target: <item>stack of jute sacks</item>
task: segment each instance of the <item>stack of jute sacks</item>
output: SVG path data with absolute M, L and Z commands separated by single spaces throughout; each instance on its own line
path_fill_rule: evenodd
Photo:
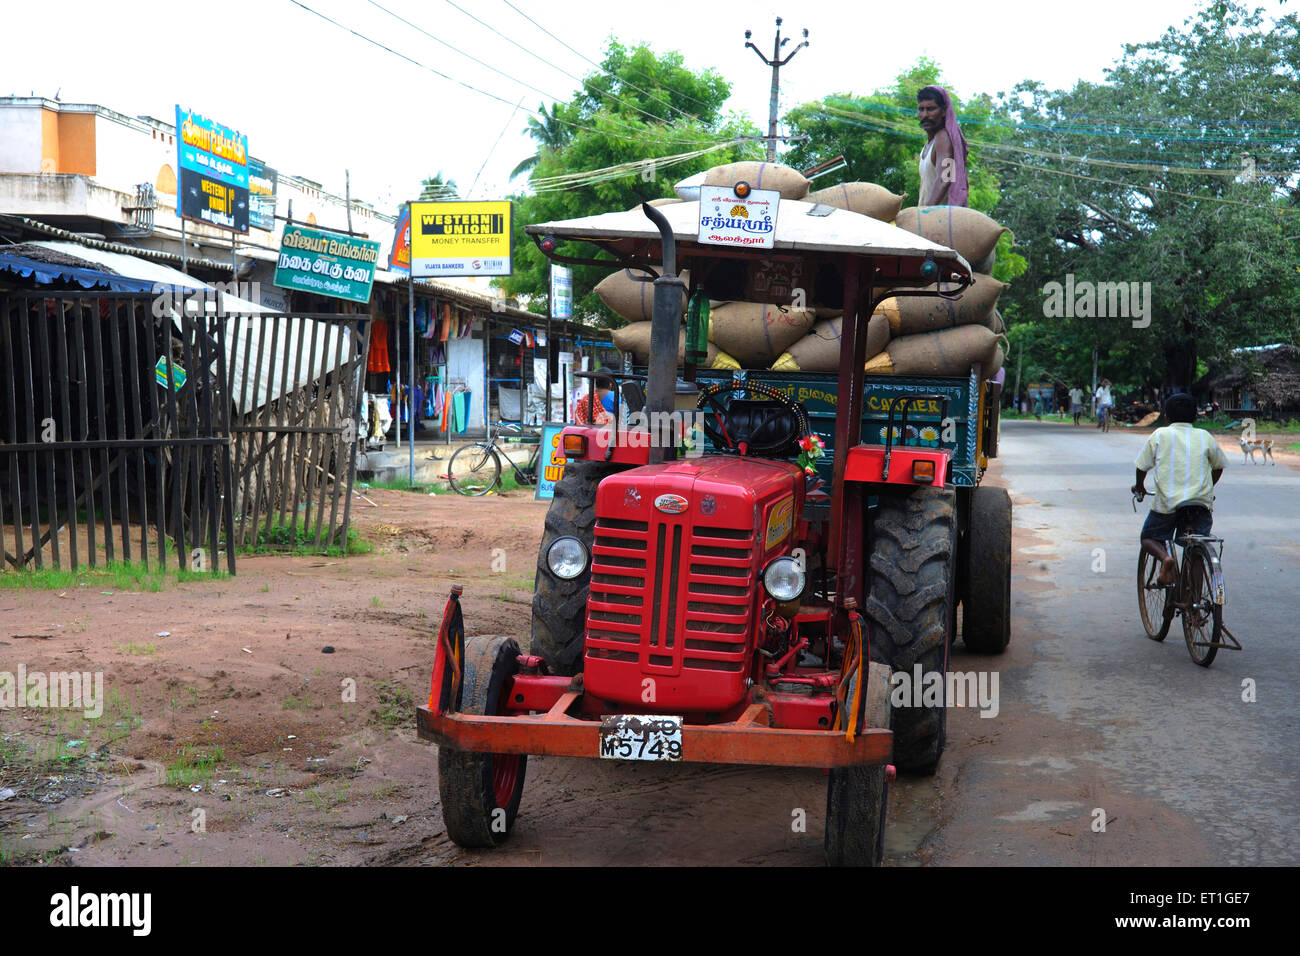
M 1005 355 L 1000 340 L 1006 328 L 995 306 L 1006 286 L 988 274 L 994 263 L 994 248 L 1005 229 L 988 216 L 966 207 L 934 206 L 892 209 L 892 225 L 952 248 L 972 264 L 974 283 L 953 299 L 902 296 L 884 300 L 870 319 L 867 328 L 866 371 L 870 374 L 893 374 L 923 376 L 958 376 L 967 374 L 972 363 L 979 362 L 984 379 L 997 375 Z M 774 370 L 828 372 L 837 370 L 840 356 L 841 317 L 829 317 L 817 322 L 808 335 L 794 344 L 771 365 Z M 821 191 L 816 201 L 864 213 L 887 222 L 888 207 L 871 211 L 851 205 L 848 195 L 835 193 L 865 187 L 891 195 L 875 184 L 849 184 Z
M 811 308 L 794 308 L 786 305 L 713 300 L 710 307 L 709 348 L 705 366 L 717 369 L 763 369 L 812 330 L 817 317 Z M 645 281 L 643 274 L 620 270 L 600 282 L 594 289 L 608 308 L 629 321 L 628 325 L 611 333 L 615 347 L 632 353 L 639 364 L 648 360 L 653 302 L 653 283 Z M 810 182 L 794 168 L 775 163 L 743 162 L 714 167 L 704 174 L 704 185 L 731 185 L 743 179 L 756 189 L 777 190 L 783 199 L 818 201 L 809 192 Z M 655 206 L 699 197 L 686 188 L 679 190 L 679 199 L 655 200 Z M 683 357 L 685 331 L 679 337 L 679 361 Z
M 867 372 L 877 374 L 964 376 L 973 362 L 980 362 L 986 379 L 996 374 L 1005 356 L 998 340 L 1006 331 L 994 304 L 1005 286 L 991 277 L 995 246 L 1005 229 L 988 217 L 969 208 L 942 206 L 901 209 L 903 198 L 874 183 L 853 182 L 810 192 L 810 182 L 794 168 L 777 163 L 739 162 L 711 168 L 703 176 L 704 186 L 725 186 L 743 180 L 756 189 L 774 189 L 785 199 L 826 205 L 866 215 L 957 250 L 975 270 L 975 282 L 955 298 L 900 297 L 884 300 L 867 326 Z M 706 368 L 836 372 L 840 357 L 841 313 L 813 306 L 801 309 L 775 304 L 713 301 Z M 607 307 L 630 322 L 611 334 L 616 348 L 631 352 L 640 365 L 648 361 L 654 286 L 643 274 L 621 269 L 599 283 L 595 290 Z M 698 198 L 698 191 L 678 184 L 679 199 L 655 200 L 654 206 Z M 685 329 L 679 335 L 678 360 L 684 359 Z

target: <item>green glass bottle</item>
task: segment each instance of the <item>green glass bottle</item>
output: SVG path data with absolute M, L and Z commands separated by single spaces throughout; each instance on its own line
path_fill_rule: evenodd
M 710 315 L 709 298 L 702 289 L 697 289 L 688 302 L 685 356 L 685 363 L 688 369 L 701 365 L 707 360 L 708 338 Z

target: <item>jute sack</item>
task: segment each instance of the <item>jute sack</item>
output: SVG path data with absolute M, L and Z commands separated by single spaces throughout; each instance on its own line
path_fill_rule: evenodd
M 964 325 L 959 327 L 892 339 L 884 351 L 866 363 L 866 373 L 871 374 L 926 375 L 933 376 L 963 376 L 968 374 L 972 363 L 977 362 L 986 367 L 992 367 L 999 339 L 984 325 Z
M 725 303 L 712 311 L 710 319 L 709 339 L 721 349 L 735 358 L 743 368 L 768 369 L 776 357 L 809 332 L 815 320 L 814 314 L 809 310 L 798 310 L 776 305 L 736 301 Z
M 974 282 L 953 299 L 933 297 L 903 296 L 885 300 L 881 307 L 888 319 L 892 337 L 915 334 L 974 323 L 985 323 L 993 310 L 998 296 L 1008 287 L 989 276 L 976 273 L 973 277 Z
M 1003 335 L 1007 332 L 1005 323 L 998 310 L 995 307 L 990 313 L 988 317 L 983 324 L 997 335 Z
M 807 195 L 811 183 L 798 170 L 782 164 L 750 161 L 733 163 L 714 167 L 706 171 L 704 184 L 708 186 L 731 186 L 740 181 L 745 181 L 754 189 L 779 190 L 782 199 L 800 200 Z
M 842 318 L 836 318 L 817 322 L 809 333 L 794 344 L 773 363 L 772 371 L 838 372 L 841 350 Z M 866 358 L 870 359 L 883 351 L 889 340 L 889 325 L 884 315 L 877 313 L 870 318 L 867 328 Z
M 992 359 L 989 365 L 982 369 L 982 379 L 989 380 L 996 376 L 1001 369 L 1005 360 L 1005 356 L 1001 342 L 999 342 L 994 351 Z
M 970 263 L 971 267 L 973 271 L 991 275 L 996 262 L 996 248 L 982 259 Z
M 975 210 L 959 206 L 925 206 L 902 208 L 894 222 L 898 227 L 953 249 L 972 264 L 987 257 L 994 249 L 999 238 L 1007 230 L 989 217 Z
M 612 331 L 611 336 L 614 346 L 622 351 L 631 353 L 638 365 L 648 365 L 651 337 L 651 321 L 644 321 L 633 323 Z M 737 369 L 741 366 L 734 358 L 721 350 L 714 343 L 709 343 L 704 367 L 714 369 Z M 684 364 L 685 338 L 685 328 L 679 331 L 677 360 L 679 364 Z
M 648 321 L 653 315 L 654 283 L 638 270 L 621 269 L 608 276 L 595 286 L 595 290 L 605 305 L 617 314 L 631 322 Z M 689 288 L 689 269 L 679 274 Z M 682 314 L 686 310 L 686 296 L 683 292 Z
M 893 221 L 899 213 L 904 196 L 894 194 L 883 187 L 869 182 L 850 182 L 808 193 L 804 201 L 822 204 L 859 213 L 884 222 Z

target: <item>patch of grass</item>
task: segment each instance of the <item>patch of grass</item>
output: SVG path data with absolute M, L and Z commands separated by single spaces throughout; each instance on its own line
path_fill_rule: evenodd
M 49 569 L 16 571 L 0 569 L 0 588 L 25 588 L 47 590 L 71 590 L 76 589 L 151 592 L 161 592 L 168 582 L 205 581 L 230 577 L 225 571 L 198 572 L 181 569 L 166 570 L 153 566 L 147 569 L 141 564 L 112 562 L 91 567 L 81 567 L 74 571 Z
M 293 696 L 286 697 L 283 703 L 283 709 L 296 710 L 306 710 L 313 709 L 319 706 L 319 701 L 307 690 L 297 697 Z
M 376 694 L 379 705 L 374 714 L 377 722 L 390 729 L 401 725 L 414 726 L 415 701 L 411 692 L 401 685 L 386 681 L 378 681 L 376 685 Z
M 443 483 L 433 484 L 411 484 L 405 479 L 397 479 L 393 480 L 373 481 L 356 485 L 357 490 L 364 492 L 371 489 L 399 491 L 425 495 L 454 493 L 448 484 Z
M 123 653 L 135 656 L 149 656 L 155 654 L 157 650 L 156 644 L 138 644 L 131 642 L 127 644 L 119 646 L 119 650 Z
M 1287 447 L 1286 445 L 1286 450 L 1294 452 L 1300 452 L 1300 442 L 1290 443 Z
M 165 769 L 165 784 L 185 790 L 196 784 L 205 787 L 209 786 L 214 775 L 216 766 L 224 757 L 223 749 L 219 745 L 208 751 L 200 751 L 192 745 L 185 744 L 175 759 Z
M 271 590 L 271 586 L 269 581 L 264 583 L 260 590 L 263 593 L 269 593 Z
M 370 600 L 370 605 L 377 608 L 382 605 L 381 599 L 377 596 L 372 596 Z
M 323 555 L 337 557 L 367 554 L 373 550 L 373 545 L 359 534 L 354 527 L 349 526 L 346 546 L 326 544 L 326 531 L 321 532 L 322 544 L 318 549 L 315 544 L 317 524 L 309 518 L 296 518 L 288 524 L 275 524 L 268 528 L 259 526 L 251 543 L 239 550 L 246 554 L 262 554 L 273 553 L 299 555 Z

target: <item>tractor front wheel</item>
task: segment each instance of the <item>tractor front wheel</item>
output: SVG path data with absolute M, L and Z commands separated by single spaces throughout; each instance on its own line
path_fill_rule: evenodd
M 899 770 L 920 774 L 934 773 L 943 751 L 946 731 L 945 687 L 948 656 L 955 616 L 958 533 L 955 492 L 941 488 L 919 488 L 906 495 L 881 495 L 871 531 L 871 550 L 864 611 L 870 623 L 869 644 L 871 658 L 906 674 L 909 681 L 922 680 L 921 687 L 909 687 L 908 706 L 894 709 L 894 760 Z
M 554 576 L 547 564 L 547 550 L 558 537 L 571 536 L 581 541 L 590 557 L 595 535 L 595 498 L 599 481 L 618 469 L 603 463 L 576 461 L 567 464 L 554 489 L 554 495 L 545 519 L 536 573 L 531 630 L 530 653 L 542 657 L 553 674 L 572 676 L 583 669 L 583 651 L 586 609 L 590 577 L 590 568 L 569 581 Z
M 883 860 L 885 823 L 887 802 L 887 783 L 883 764 L 835 768 L 829 773 L 824 844 L 827 864 L 833 866 L 879 866 Z M 890 667 L 872 662 L 868 674 L 863 729 L 891 727 L 890 688 Z M 847 699 L 852 700 L 853 684 L 848 689 Z
M 444 822 L 449 838 L 458 845 L 467 848 L 493 847 L 505 842 L 515 821 L 524 787 L 527 757 L 523 755 L 478 753 L 441 746 L 439 750 L 439 788 Z M 501 636 L 477 636 L 465 642 L 464 667 L 459 712 L 478 716 L 499 716 L 507 713 L 506 702 L 510 679 L 518 670 L 519 646 L 513 638 Z

